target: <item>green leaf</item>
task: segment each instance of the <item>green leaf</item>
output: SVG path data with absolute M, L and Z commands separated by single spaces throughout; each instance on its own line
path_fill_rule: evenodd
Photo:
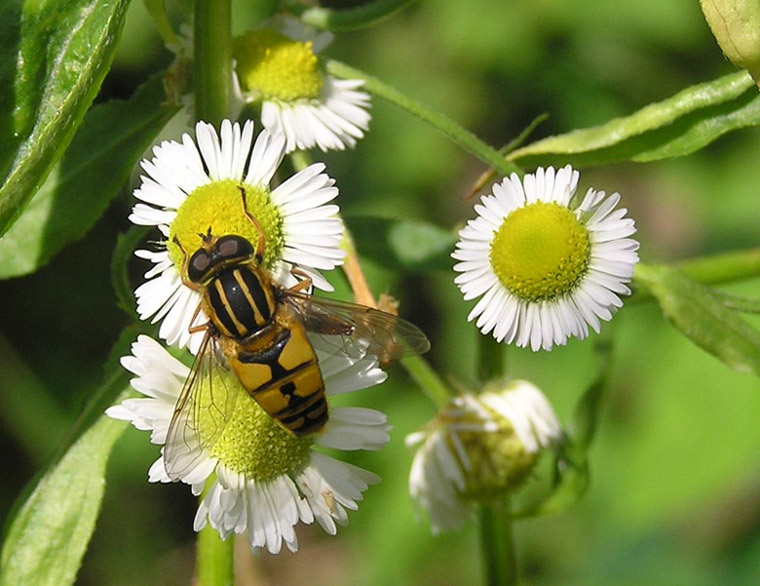
M 615 119 L 596 127 L 577 130 L 561 135 L 545 138 L 512 152 L 507 158 L 527 168 L 549 164 L 558 165 L 571 164 L 580 168 L 627 160 L 644 162 L 687 155 L 705 146 L 727 132 L 741 128 L 760 124 L 760 95 L 751 77 L 745 72 L 739 72 L 688 88 L 663 101 L 649 105 L 629 116 Z
M 6 0 L 0 8 L 0 183 L 0 235 L 5 233 L 39 187 L 66 148 L 96 94 L 111 63 L 122 27 L 129 0 L 40 0 L 34 1 Z
M 7 536 L 2 553 L 2 576 L 0 586 L 27 584 L 58 586 L 73 583 L 96 522 L 104 490 L 105 467 L 112 447 L 125 428 L 127 424 L 104 416 L 77 441 L 58 464 L 42 479 L 15 518 Z
M 390 268 L 406 270 L 411 272 L 437 269 L 450 270 L 453 263 L 450 257 L 457 237 L 452 233 L 427 222 L 415 220 L 403 220 L 362 216 L 353 216 L 344 218 L 360 254 Z
M 125 233 L 119 234 L 114 252 L 111 259 L 111 282 L 117 298 L 117 305 L 130 316 L 136 318 L 136 308 L 134 291 L 130 281 L 128 268 L 129 262 L 134 256 L 134 252 L 139 243 L 143 242 L 151 229 L 147 226 L 133 226 Z
M 713 290 L 712 292 L 715 297 L 722 302 L 724 306 L 732 310 L 744 313 L 749 313 L 760 314 L 760 299 L 730 294 L 719 290 Z
M 646 287 L 657 298 L 665 315 L 677 329 L 696 344 L 715 356 L 731 368 L 739 372 L 760 375 L 760 333 L 734 312 L 726 307 L 719 298 L 711 290 L 696 282 L 677 270 L 663 266 L 647 266 L 639 264 L 635 272 L 635 280 Z
M 68 439 L 62 442 L 59 454 L 18 508 L 5 536 L 0 562 L 0 586 L 12 586 L 26 584 L 59 586 L 73 583 L 95 526 L 105 487 L 105 469 L 111 449 L 126 427 L 126 422 L 110 419 L 102 413 L 107 406 L 131 395 L 133 391 L 124 391 L 128 384 L 129 374 L 118 364 L 118 358 L 128 353 L 128 344 L 135 339 L 135 331 L 127 328 L 114 347 L 109 358 L 105 380 L 73 428 Z
M 95 107 L 89 112 L 67 151 L 25 210 L 8 232 L 0 240 L 0 278 L 16 277 L 36 271 L 68 244 L 84 236 L 100 217 L 112 199 L 127 181 L 132 170 L 155 136 L 178 109 L 164 104 L 165 96 L 161 78 L 155 78 L 141 87 L 130 100 L 109 102 Z

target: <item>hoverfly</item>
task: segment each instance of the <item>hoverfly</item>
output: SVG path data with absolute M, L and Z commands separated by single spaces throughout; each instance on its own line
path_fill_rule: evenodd
M 166 471 L 172 479 L 180 478 L 200 457 L 201 451 L 212 447 L 232 414 L 240 385 L 283 428 L 298 437 L 316 433 L 327 423 L 329 415 L 322 375 L 313 341 L 328 353 L 345 355 L 357 360 L 369 354 L 385 361 L 428 351 L 430 344 L 424 333 L 412 324 L 391 314 L 361 305 L 313 297 L 303 291 L 312 285 L 308 277 L 291 288 L 284 288 L 274 283 L 270 274 L 261 267 L 265 236 L 258 222 L 247 210 L 245 189 L 239 185 L 245 214 L 258 231 L 259 239 L 255 249 L 250 241 L 239 235 L 215 236 L 210 228 L 201 237 L 201 246 L 189 256 L 176 238 L 184 256 L 182 279 L 184 284 L 200 293 L 201 301 L 190 324 L 195 322 L 201 310 L 210 318 L 208 323 L 190 327 L 190 333 L 206 331 L 195 361 L 181 391 L 168 431 L 164 457 Z M 232 389 L 226 385 L 224 373 L 231 370 L 241 384 Z

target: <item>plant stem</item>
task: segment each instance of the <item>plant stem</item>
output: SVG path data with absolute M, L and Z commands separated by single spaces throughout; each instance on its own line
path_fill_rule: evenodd
M 414 356 L 401 359 L 400 363 L 429 399 L 439 408 L 444 406 L 449 403 L 454 396 L 449 386 L 445 384 L 440 377 L 425 359 L 420 356 Z
M 65 435 L 69 422 L 43 384 L 5 336 L 0 333 L 0 370 L 3 374 L 3 382 L 0 386 L 0 399 L 4 408 L 0 411 L 0 419 L 6 432 L 18 442 L 37 464 L 41 465 L 49 459 L 61 437 Z M 28 405 L 34 405 L 34 409 L 30 409 Z M 46 433 L 39 433 L 44 429 Z
M 675 263 L 675 267 L 692 279 L 702 284 L 719 284 L 754 277 L 760 276 L 760 247 L 741 251 L 724 253 L 692 259 Z M 627 303 L 643 302 L 652 300 L 653 296 L 645 287 L 641 287 L 633 293 Z M 634 275 L 634 284 L 636 280 Z
M 231 68 L 232 58 L 231 35 L 231 0 L 195 0 L 194 41 L 194 70 L 195 116 L 197 120 L 203 120 L 217 126 L 228 116 L 231 91 Z
M 308 6 L 304 4 L 293 4 L 287 7 L 292 13 L 298 16 L 305 23 L 318 28 L 340 31 L 356 30 L 373 25 L 393 15 L 417 0 L 375 0 L 355 7 L 335 10 L 328 8 L 316 6 Z
M 144 3 L 162 40 L 168 45 L 179 45 L 179 40 L 172 28 L 166 9 L 165 5 L 163 0 L 144 0 Z
M 512 585 L 517 583 L 517 571 L 508 496 L 504 496 L 501 500 L 481 504 L 479 511 L 480 540 L 481 554 L 483 558 L 486 582 L 490 586 Z M 504 346 L 489 335 L 478 335 L 478 375 L 481 383 L 503 378 L 506 372 L 506 354 Z
M 482 384 L 495 379 L 503 378 L 506 371 L 506 349 L 504 344 L 497 342 L 491 335 L 478 335 L 479 354 L 477 375 Z
M 501 153 L 481 140 L 472 133 L 447 117 L 408 97 L 375 77 L 354 68 L 338 61 L 329 60 L 326 65 L 328 73 L 344 79 L 360 79 L 365 82 L 364 87 L 376 96 L 380 97 L 426 122 L 446 135 L 462 148 L 493 168 L 500 174 L 505 176 L 514 172 L 520 174 L 521 170 L 516 164 L 505 159 Z
M 480 539 L 485 575 L 485 583 L 489 586 L 501 586 L 514 585 L 518 583 L 517 567 L 515 553 L 509 502 L 505 496 L 502 500 L 480 505 L 478 510 Z
M 198 586 L 232 586 L 234 579 L 234 537 L 223 541 L 216 530 L 207 524 L 198 534 L 196 558 L 196 574 Z

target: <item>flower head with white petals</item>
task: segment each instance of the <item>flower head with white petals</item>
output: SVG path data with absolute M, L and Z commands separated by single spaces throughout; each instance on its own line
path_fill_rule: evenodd
M 270 184 L 284 155 L 285 141 L 284 136 L 264 130 L 254 139 L 253 123 L 249 121 L 242 127 L 225 119 L 219 135 L 212 125 L 202 122 L 196 124 L 195 139 L 184 133 L 181 142 L 165 141 L 153 149 L 154 158 L 140 163 L 146 174 L 133 194 L 141 201 L 134 206 L 130 219 L 134 224 L 157 226 L 165 240 L 159 243 L 158 250 L 137 250 L 136 255 L 151 261 L 154 265 L 145 275 L 148 280 L 136 290 L 138 315 L 143 319 L 162 320 L 159 336 L 182 347 L 192 341 L 188 329 L 199 302 L 199 294 L 182 284 L 181 273 L 185 257 L 199 248 L 203 235 L 210 232 L 217 236 L 233 234 L 246 238 L 255 245 L 262 230 L 264 238 L 263 265 L 283 287 L 294 285 L 293 268 L 309 276 L 316 287 L 327 290 L 332 288 L 318 271 L 332 269 L 341 263 L 344 253 L 339 247 L 343 234 L 343 225 L 338 215 L 338 207 L 329 203 L 339 194 L 322 163 L 313 164 L 272 188 Z M 191 349 L 196 350 L 202 337 L 193 334 Z
M 310 525 L 315 519 L 328 534 L 335 534 L 338 526 L 347 524 L 347 510 L 356 510 L 366 488 L 380 480 L 376 475 L 319 452 L 320 447 L 342 450 L 378 450 L 389 441 L 387 417 L 379 411 L 364 408 L 332 407 L 329 422 L 319 434 L 298 438 L 284 430 L 241 387 L 230 419 L 219 438 L 177 479 L 190 485 L 194 494 L 200 495 L 205 486 L 206 492 L 195 517 L 194 526 L 197 532 L 209 523 L 224 540 L 232 534 L 245 534 L 252 548 L 265 547 L 272 553 L 279 553 L 283 543 L 293 552 L 298 548 L 295 526 L 300 522 Z M 145 397 L 127 400 L 106 410 L 109 416 L 131 422 L 137 429 L 150 431 L 152 444 L 165 445 L 176 403 L 189 369 L 173 357 L 157 342 L 141 335 L 132 347 L 132 354 L 122 359 L 122 365 L 137 376 L 130 383 Z M 386 377 L 374 357 L 355 358 L 323 354 L 317 350 L 328 397 L 369 387 L 383 382 Z M 162 456 L 149 469 L 150 482 L 170 482 Z
M 272 27 L 249 31 L 234 39 L 233 51 L 239 88 L 245 102 L 261 103 L 261 120 L 266 129 L 285 134 L 287 152 L 318 147 L 323 151 L 343 149 L 354 146 L 368 128 L 371 117 L 368 111 L 370 99 L 368 94 L 360 90 L 364 81 L 338 79 L 323 72 L 315 52 L 331 40 L 326 34 L 312 35 L 302 26 L 298 26 L 290 19 L 271 23 Z
M 563 433 L 557 417 L 548 401 L 537 387 L 526 381 L 513 381 L 505 385 L 492 383 L 480 395 L 464 394 L 456 398 L 441 410 L 425 431 L 412 434 L 406 438 L 408 446 L 421 444 L 413 460 L 409 482 L 410 493 L 417 503 L 428 513 L 433 533 L 459 527 L 471 516 L 473 503 L 493 498 L 517 488 L 527 479 L 543 450 L 550 448 L 561 439 Z
M 638 259 L 638 242 L 628 237 L 635 233 L 634 221 L 626 217 L 627 209 L 616 209 L 621 197 L 617 192 L 606 198 L 605 192 L 589 189 L 580 203 L 575 197 L 579 174 L 568 165 L 556 171 L 550 167 L 525 176 L 522 180 L 515 174 L 494 186 L 492 194 L 483 197 L 475 207 L 478 217 L 470 221 L 460 232 L 453 258 L 459 261 L 453 268 L 459 273 L 455 280 L 467 300 L 480 298 L 467 319 L 477 319 L 477 325 L 484 334 L 491 333 L 496 340 L 530 347 L 535 351 L 565 344 L 568 337 L 586 338 L 589 326 L 598 333 L 601 320 L 608 321 L 622 304 L 620 296 L 631 294 L 628 286 Z

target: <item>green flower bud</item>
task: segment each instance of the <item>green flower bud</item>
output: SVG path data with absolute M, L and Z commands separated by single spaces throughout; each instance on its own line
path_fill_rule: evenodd
M 410 435 L 406 440 L 409 445 L 421 444 L 413 462 L 410 474 L 410 491 L 412 496 L 428 514 L 434 533 L 460 526 L 470 515 L 473 504 L 490 500 L 517 490 L 530 475 L 542 452 L 552 447 L 562 436 L 561 426 L 551 406 L 539 389 L 528 381 L 489 383 L 479 395 L 463 394 L 444 407 L 424 431 Z
M 734 65 L 746 69 L 757 83 L 760 78 L 760 0 L 700 0 L 701 7 L 710 28 L 724 54 Z

